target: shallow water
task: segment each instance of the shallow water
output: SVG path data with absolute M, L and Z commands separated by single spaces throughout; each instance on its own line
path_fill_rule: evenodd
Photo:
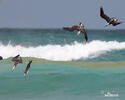
M 40 99 L 49 100 L 53 100 L 57 99 L 64 100 L 64 99 L 69 100 L 77 100 L 75 99 L 82 100 L 80 99 L 87 100 L 108 100 L 123 100 L 123 98 L 125 98 L 124 94 L 125 86 L 125 68 L 86 68 L 76 67 L 60 64 L 32 64 L 29 72 L 27 76 L 25 76 L 25 78 L 23 73 L 26 65 L 22 64 L 18 65 L 14 72 L 11 72 L 12 64 L 0 64 L 1 68 L 0 73 L 0 98 L 3 100 L 17 100 L 18 97 L 18 100 L 42 100 Z M 110 92 L 112 93 L 119 94 L 119 97 L 105 97 L 103 93 Z

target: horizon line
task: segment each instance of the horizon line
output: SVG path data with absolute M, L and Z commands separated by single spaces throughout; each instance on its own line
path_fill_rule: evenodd
M 0 29 L 60 29 L 60 30 L 64 28 L 59 27 L 61 28 L 44 28 L 40 27 L 42 28 L 30 27 L 0 27 Z M 100 29 L 94 28 L 86 28 L 86 30 L 125 30 L 125 29 L 121 28 L 114 28 L 116 29 L 112 28 L 106 28 L 108 29 L 102 28 L 98 28 Z

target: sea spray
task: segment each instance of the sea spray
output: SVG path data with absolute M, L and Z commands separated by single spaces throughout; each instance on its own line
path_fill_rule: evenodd
M 29 46 L 31 47 L 27 47 L 19 45 L 13 46 L 9 41 L 9 44 L 7 45 L 0 44 L 0 55 L 4 57 L 5 58 L 12 57 L 18 54 L 19 54 L 23 57 L 33 57 L 45 59 L 49 60 L 62 61 L 66 61 L 77 60 L 82 59 L 95 58 L 102 55 L 102 54 L 113 51 L 114 50 L 120 50 L 125 49 L 125 42 L 111 41 L 108 42 L 104 41 L 96 40 L 94 40 L 90 42 L 85 44 L 77 42 L 71 43 L 73 44 L 57 45 L 49 45 L 51 44 L 45 45 L 40 45 L 35 47 Z

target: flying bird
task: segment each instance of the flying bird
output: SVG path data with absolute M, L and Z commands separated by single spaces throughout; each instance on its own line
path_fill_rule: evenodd
M 72 32 L 76 30 L 78 31 L 77 34 L 78 36 L 80 33 L 81 32 L 84 34 L 85 38 L 86 41 L 88 41 L 88 39 L 86 31 L 84 28 L 84 25 L 80 22 L 79 26 L 77 25 L 75 25 L 71 27 L 63 27 L 63 29 L 68 31 Z
M 111 18 L 105 14 L 102 7 L 100 9 L 100 16 L 107 21 L 107 24 L 104 26 L 107 26 L 111 24 L 114 26 L 121 24 L 121 22 L 118 22 L 118 18 L 113 17 Z
M 33 61 L 29 61 L 29 63 L 28 63 L 26 68 L 24 72 L 24 76 L 28 74 L 28 71 L 32 62 Z
M 22 63 L 22 57 L 21 59 L 20 55 L 18 55 L 14 57 L 13 56 L 12 60 L 14 63 L 13 67 L 12 68 L 12 72 L 13 72 L 17 65 L 17 64 Z

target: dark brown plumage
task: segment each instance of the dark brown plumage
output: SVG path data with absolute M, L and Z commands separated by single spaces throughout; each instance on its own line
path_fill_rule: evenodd
M 24 76 L 27 74 L 29 69 L 32 62 L 33 61 L 29 61 L 29 63 L 28 63 L 26 68 L 24 72 Z
M 14 57 L 13 56 L 12 60 L 14 63 L 12 70 L 12 72 L 13 72 L 17 65 L 17 64 L 22 63 L 22 57 L 21 59 L 20 55 L 18 55 Z
M 119 25 L 117 24 L 121 24 L 121 22 L 117 22 L 118 20 L 118 19 L 114 17 L 112 18 L 111 18 L 105 14 L 102 7 L 100 9 L 100 16 L 107 21 L 108 24 L 105 25 L 107 26 L 111 24 L 114 26 Z
M 63 29 L 68 31 L 72 32 L 76 30 L 83 33 L 85 37 L 85 40 L 88 41 L 88 39 L 86 31 L 84 28 L 85 27 L 81 24 L 83 23 L 80 23 L 80 26 L 75 25 L 71 27 L 63 27 Z

